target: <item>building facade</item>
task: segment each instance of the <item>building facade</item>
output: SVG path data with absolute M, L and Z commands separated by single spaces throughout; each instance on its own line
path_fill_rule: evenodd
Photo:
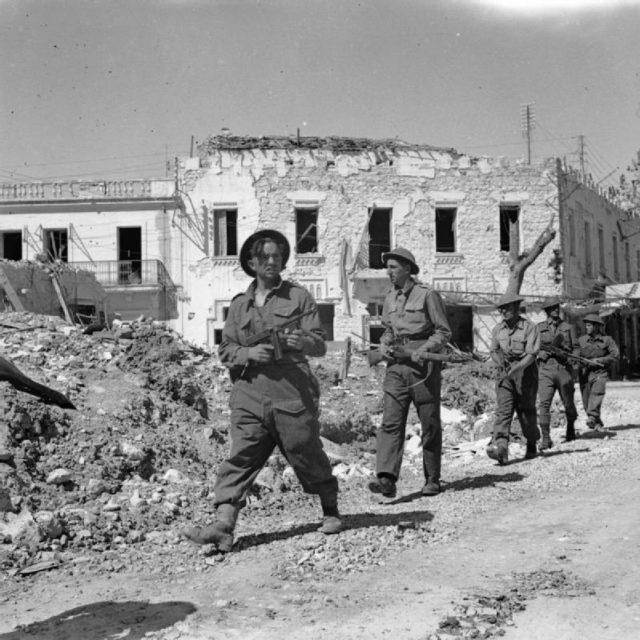
M 178 159 L 174 180 L 74 183 L 66 185 L 5 185 L 0 188 L 0 249 L 5 260 L 30 260 L 40 253 L 93 271 L 110 294 L 112 310 L 131 316 L 142 313 L 167 321 L 189 341 L 213 348 L 219 343 L 229 301 L 251 282 L 239 265 L 238 254 L 244 240 L 258 228 L 277 228 L 288 237 L 292 250 L 285 274 L 308 288 L 317 300 L 322 321 L 330 339 L 341 340 L 355 335 L 375 342 L 381 331 L 379 309 L 389 283 L 380 256 L 395 245 L 412 250 L 421 269 L 419 278 L 444 293 L 457 345 L 486 351 L 489 333 L 497 318 L 492 305 L 508 286 L 510 262 L 529 250 L 543 231 L 550 226 L 556 235 L 526 271 L 521 289 L 531 312 L 543 297 L 558 295 L 571 300 L 588 298 L 602 281 L 621 283 L 640 279 L 640 235 L 629 231 L 630 216 L 576 174 L 553 159 L 534 165 L 502 158 L 475 158 L 447 149 L 388 140 L 293 137 L 250 138 L 216 135 L 200 146 L 199 157 Z

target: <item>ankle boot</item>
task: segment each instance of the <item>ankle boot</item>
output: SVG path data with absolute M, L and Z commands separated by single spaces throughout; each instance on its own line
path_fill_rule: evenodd
M 536 457 L 538 453 L 535 441 L 527 441 L 525 456 L 524 457 L 528 460 L 532 459 Z
M 341 532 L 343 527 L 342 524 L 337 506 L 331 505 L 322 505 L 323 515 L 323 520 L 321 525 L 318 530 L 320 532 L 326 535 L 333 535 Z
M 213 524 L 203 527 L 190 527 L 184 531 L 184 535 L 194 543 L 203 545 L 208 544 L 214 544 L 218 551 L 225 553 L 231 551 L 233 544 L 233 535 L 239 511 L 239 507 L 232 504 L 225 503 L 218 506 L 216 514 L 216 520 Z
M 568 420 L 567 423 L 566 430 L 566 434 L 565 438 L 567 442 L 572 441 L 576 439 L 575 424 L 575 420 Z
M 542 436 L 541 441 L 539 447 L 540 451 L 543 451 L 552 448 L 553 443 L 550 437 L 550 424 L 540 424 L 540 429 Z

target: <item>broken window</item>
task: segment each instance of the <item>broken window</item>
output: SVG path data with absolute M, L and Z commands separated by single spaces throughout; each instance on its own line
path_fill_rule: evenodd
M 508 252 L 513 255 L 519 255 L 519 231 L 518 224 L 520 209 L 519 205 L 500 205 L 500 250 Z
M 22 231 L 6 231 L 2 233 L 2 241 L 1 245 L 2 253 L 0 257 L 6 260 L 16 260 L 14 261 L 22 260 Z
M 591 245 L 592 243 L 590 227 L 590 223 L 587 221 L 585 221 L 584 226 L 584 230 L 585 240 L 584 244 L 585 256 L 585 272 L 587 276 L 592 276 L 593 272 Z
M 457 209 L 454 207 L 436 207 L 435 211 L 436 243 L 436 253 L 452 253 L 456 251 L 456 223 Z
M 369 267 L 374 268 L 385 268 L 382 259 L 382 254 L 391 250 L 391 226 L 392 208 L 374 208 L 369 209 L 369 222 L 368 226 L 369 246 Z
M 68 261 L 68 233 L 66 229 L 46 229 L 44 232 L 44 252 L 46 255 L 48 260 L 66 262 Z
M 238 254 L 237 235 L 237 209 L 214 209 L 213 250 L 213 256 L 234 256 Z
M 295 208 L 296 230 L 296 254 L 313 253 L 318 253 L 317 227 L 318 213 L 318 207 L 312 208 Z

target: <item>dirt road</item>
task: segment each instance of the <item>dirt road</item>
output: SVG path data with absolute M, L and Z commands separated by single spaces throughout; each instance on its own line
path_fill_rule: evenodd
M 545 456 L 500 467 L 485 457 L 480 448 L 449 453 L 445 459 L 446 491 L 435 499 L 418 498 L 419 478 L 410 476 L 401 484 L 402 496 L 386 506 L 371 501 L 362 485 L 344 496 L 343 505 L 348 531 L 327 541 L 314 532 L 308 521 L 289 521 L 286 514 L 272 514 L 283 522 L 278 535 L 264 540 L 250 536 L 239 551 L 226 557 L 201 557 L 194 570 L 180 571 L 180 564 L 200 552 L 182 542 L 157 548 L 159 572 L 146 574 L 121 572 L 101 576 L 44 572 L 3 584 L 0 596 L 0 640 L 99 640 L 112 638 L 170 640 L 305 638 L 309 640 L 392 638 L 396 640 L 502 636 L 508 640 L 567 639 L 630 640 L 640 637 L 640 466 L 640 385 L 625 383 L 610 385 L 606 400 L 607 433 L 584 432 L 576 442 L 562 443 L 561 432 L 553 433 L 557 446 Z M 383 547 L 375 550 L 379 561 L 357 568 L 358 554 L 351 550 L 360 540 L 371 548 L 370 538 L 360 534 L 378 531 Z M 327 572 L 314 569 L 314 559 L 339 553 L 350 544 L 344 571 Z M 292 541 L 298 555 L 291 557 Z

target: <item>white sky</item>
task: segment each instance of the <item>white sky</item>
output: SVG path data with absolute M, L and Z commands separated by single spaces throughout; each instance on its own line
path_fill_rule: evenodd
M 578 135 L 585 135 L 588 168 L 598 181 L 614 171 L 603 184 L 612 183 L 640 148 L 640 3 L 630 1 L 560 0 L 131 0 L 0 0 L 0 140 L 0 182 L 46 179 L 164 176 L 166 158 L 188 153 L 192 134 L 199 141 L 227 126 L 236 135 L 282 135 L 330 135 L 388 137 L 455 148 L 474 155 L 527 156 L 520 121 L 521 104 L 535 103 L 534 157 L 560 155 L 577 165 Z

